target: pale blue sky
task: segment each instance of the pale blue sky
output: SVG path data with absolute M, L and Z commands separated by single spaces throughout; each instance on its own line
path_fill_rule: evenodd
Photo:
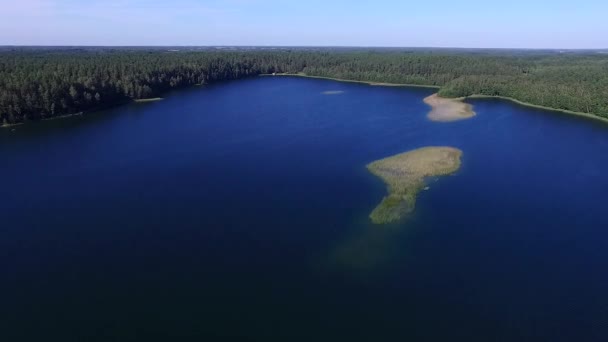
M 502 1 L 460 0 L 409 1 L 389 0 L 362 1 L 332 0 L 283 1 L 277 0 L 210 0 L 206 1 L 184 0 L 0 0 L 0 45 L 236 45 L 379 46 L 536 48 L 608 48 L 608 0 L 509 0 Z

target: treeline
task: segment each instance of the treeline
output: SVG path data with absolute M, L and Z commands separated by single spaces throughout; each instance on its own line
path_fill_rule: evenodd
M 310 75 L 365 81 L 441 86 L 440 95 L 450 97 L 458 97 L 476 94 L 507 96 L 523 101 L 554 108 L 590 113 L 608 117 L 608 56 L 590 53 L 561 55 L 553 53 L 514 55 L 421 51 L 320 51 L 284 50 L 272 51 L 190 52 L 106 50 L 83 51 L 39 50 L 0 51 L 0 124 L 10 124 L 97 109 L 136 99 L 156 97 L 171 89 L 199 84 L 207 84 L 223 80 L 236 79 L 270 73 L 305 73 Z
M 0 122 L 9 124 L 96 109 L 135 99 L 155 97 L 171 89 L 198 84 L 206 84 L 221 80 L 235 79 L 276 71 L 297 71 L 289 68 L 290 62 L 288 55 L 227 53 L 174 53 L 152 52 L 73 52 L 30 51 L 26 52 L 7 52 L 0 54 Z

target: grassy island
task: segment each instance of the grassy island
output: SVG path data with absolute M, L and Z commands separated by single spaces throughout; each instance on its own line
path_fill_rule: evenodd
M 387 184 L 389 193 L 369 216 L 374 224 L 384 224 L 400 220 L 414 210 L 417 195 L 424 187 L 424 180 L 428 177 L 446 175 L 453 173 L 459 169 L 461 162 L 462 150 L 450 147 L 425 147 L 372 162 L 367 167 L 369 171 L 380 178 Z
M 471 118 L 477 114 L 472 110 L 472 105 L 463 102 L 459 99 L 444 98 L 439 96 L 438 93 L 425 98 L 424 102 L 432 108 L 427 116 L 430 120 L 440 122 L 449 122 L 467 119 Z

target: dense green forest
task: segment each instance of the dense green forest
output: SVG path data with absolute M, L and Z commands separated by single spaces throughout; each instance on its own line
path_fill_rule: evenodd
M 0 123 L 9 124 L 98 109 L 137 99 L 156 97 L 171 89 L 199 84 L 207 84 L 223 80 L 236 79 L 270 73 L 304 73 L 308 75 L 363 81 L 440 86 L 439 94 L 448 97 L 458 97 L 476 94 L 509 97 L 529 103 L 558 109 L 589 113 L 608 118 L 608 55 L 594 52 L 560 54 L 556 52 L 518 53 L 497 52 L 493 53 L 476 53 L 471 51 L 341 50 L 303 50 L 295 49 L 235 51 L 182 51 L 107 49 L 78 50 L 44 49 L 0 50 Z

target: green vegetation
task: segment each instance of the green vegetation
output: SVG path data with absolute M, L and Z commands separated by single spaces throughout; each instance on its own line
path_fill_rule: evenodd
M 524 103 L 567 111 L 585 113 L 608 118 L 608 56 L 592 51 L 577 53 L 497 51 L 453 50 L 403 50 L 379 49 L 372 51 L 355 50 L 299 49 L 218 51 L 214 50 L 171 52 L 155 49 L 50 49 L 25 48 L 0 50 L 0 124 L 10 124 L 94 110 L 138 99 L 155 98 L 167 91 L 176 88 L 273 73 L 303 74 L 311 76 L 365 82 L 373 84 L 405 84 L 440 87 L 438 95 L 452 98 L 479 95 L 508 97 Z
M 460 168 L 462 151 L 451 147 L 425 147 L 376 161 L 367 166 L 369 171 L 380 178 L 387 184 L 389 193 L 370 215 L 372 222 L 376 224 L 383 224 L 397 221 L 414 210 L 417 195 L 424 187 L 424 180 L 428 177 L 451 174 Z

